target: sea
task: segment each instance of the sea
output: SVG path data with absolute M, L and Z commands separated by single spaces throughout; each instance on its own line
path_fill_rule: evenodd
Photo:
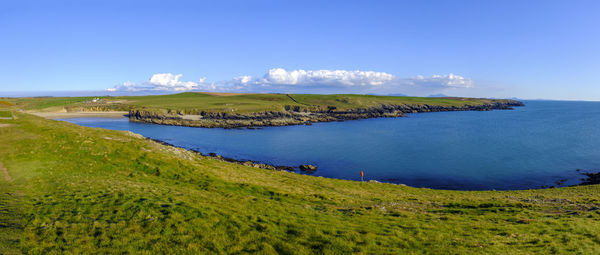
M 116 119 L 104 118 L 72 118 L 63 120 L 84 126 L 118 130 L 126 130 L 181 147 L 196 150 L 204 154 L 213 153 L 240 160 L 249 160 L 276 165 L 294 166 L 309 164 L 317 166 L 317 170 L 313 172 L 296 171 L 302 174 L 359 181 L 363 170 L 365 181 L 375 181 L 436 189 L 465 190 L 505 190 L 532 189 L 576 185 L 585 177 L 582 172 L 600 172 L 600 102 L 558 101 L 523 101 L 526 106 L 507 110 L 417 113 L 398 118 L 381 118 L 322 123 L 294 126 L 232 129 L 183 127 L 129 122 L 127 118 Z

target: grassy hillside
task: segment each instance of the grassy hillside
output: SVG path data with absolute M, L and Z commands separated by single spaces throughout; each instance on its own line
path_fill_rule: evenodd
M 383 253 L 390 254 L 413 253 L 458 254 L 600 254 L 600 185 L 553 189 L 521 191 L 448 191 L 414 188 L 390 184 L 354 182 L 257 169 L 201 157 L 187 151 L 161 145 L 125 132 L 89 128 L 17 113 L 17 120 L 0 120 L 0 160 L 7 171 L 10 182 L 0 176 L 0 253 L 147 253 L 281 253 L 285 254 L 334 253 Z
M 11 111 L 5 110 L 0 110 L 0 118 L 12 118 L 13 116 Z
M 384 104 L 405 105 L 420 105 L 424 104 L 444 106 L 457 106 L 486 104 L 495 101 L 500 102 L 504 100 L 461 98 L 433 98 L 378 96 L 341 94 L 337 95 L 324 95 L 302 94 L 291 95 L 281 94 L 217 94 L 188 92 L 179 94 L 152 96 L 101 97 L 99 102 L 92 102 L 93 97 L 40 98 L 28 98 L 6 99 L 11 103 L 16 105 L 22 109 L 33 110 L 59 110 L 65 107 L 75 110 L 80 109 L 99 107 L 103 110 L 127 110 L 132 109 L 168 110 L 179 111 L 184 113 L 213 112 L 244 113 L 270 111 L 283 111 L 287 108 L 297 107 L 327 109 L 331 107 L 340 110 L 375 107 Z
M 72 105 L 80 105 L 87 101 L 91 100 L 95 97 L 36 97 L 34 98 L 6 98 L 1 100 L 7 106 L 12 106 L 16 108 L 28 110 L 36 110 L 36 111 L 45 109 L 52 110 L 56 110 L 60 109 L 65 106 Z

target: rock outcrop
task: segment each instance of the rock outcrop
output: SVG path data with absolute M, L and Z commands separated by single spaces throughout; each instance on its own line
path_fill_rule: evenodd
M 239 160 L 232 158 L 222 156 L 215 153 L 209 153 L 205 155 L 201 152 L 193 149 L 188 150 L 201 156 L 211 157 L 222 161 L 251 167 L 265 169 L 270 170 L 289 171 L 294 172 L 295 168 L 291 166 L 279 166 L 268 164 L 257 162 L 250 160 Z M 157 139 L 147 138 L 148 139 L 163 145 L 175 148 L 183 148 Z
M 326 122 L 385 117 L 403 117 L 408 113 L 431 112 L 458 111 L 485 111 L 501 109 L 511 109 L 515 106 L 523 106 L 524 104 L 518 101 L 512 100 L 499 100 L 492 103 L 477 105 L 446 106 L 422 104 L 414 105 L 391 105 L 383 104 L 376 107 L 366 108 L 360 108 L 345 110 L 339 110 L 334 107 L 330 107 L 323 109 L 318 107 L 312 108 L 288 107 L 282 111 L 269 111 L 241 114 L 237 113 L 217 112 L 203 112 L 193 115 L 187 115 L 181 112 L 165 112 L 141 109 L 131 109 L 129 112 L 130 121 L 168 125 L 213 128 L 231 128 L 248 127 L 271 126 L 280 126 L 310 124 L 316 122 Z
M 313 165 L 300 165 L 299 168 L 301 171 L 316 171 L 317 169 L 317 167 Z
M 596 172 L 598 173 L 581 173 L 586 176 L 588 177 L 582 180 L 584 181 L 580 184 L 578 185 L 589 185 L 600 184 L 600 172 Z

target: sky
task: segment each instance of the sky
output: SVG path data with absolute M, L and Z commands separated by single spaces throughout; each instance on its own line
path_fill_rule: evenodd
M 398 94 L 421 96 L 436 95 L 533 99 L 600 100 L 600 1 L 375 1 L 126 1 L 54 1 L 0 0 L 0 96 L 43 95 L 172 93 L 185 91 Z

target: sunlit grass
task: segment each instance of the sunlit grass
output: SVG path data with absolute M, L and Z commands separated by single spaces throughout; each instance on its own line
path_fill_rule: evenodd
M 13 180 L 10 184 L 0 178 L 0 252 L 17 251 L 36 254 L 59 253 L 174 253 L 268 253 L 299 254 L 322 253 L 353 253 L 516 254 L 594 254 L 600 252 L 600 185 L 554 189 L 515 191 L 449 191 L 415 188 L 391 184 L 369 183 L 324 178 L 252 168 L 200 156 L 184 150 L 165 146 L 123 132 L 83 127 L 68 123 L 19 114 L 17 120 L 0 120 L 15 125 L 0 128 L 0 158 Z
M 0 118 L 12 118 L 13 116 L 12 112 L 11 111 L 1 110 L 0 111 Z
M 445 106 L 458 106 L 487 104 L 493 101 L 489 99 L 459 98 L 437 98 L 380 96 L 341 94 L 335 95 L 299 94 L 288 95 L 284 94 L 240 94 L 224 96 L 206 94 L 202 93 L 187 92 L 178 94 L 150 96 L 104 97 L 97 97 L 103 101 L 96 103 L 89 102 L 95 97 L 34 98 L 27 98 L 9 99 L 22 109 L 33 110 L 59 110 L 65 108 L 69 110 L 95 109 L 100 110 L 119 110 L 140 109 L 170 111 L 179 113 L 198 114 L 202 112 L 213 112 L 242 113 L 272 111 L 280 112 L 298 107 L 310 109 L 328 110 L 327 109 L 343 110 L 375 107 L 383 105 L 418 105 Z

